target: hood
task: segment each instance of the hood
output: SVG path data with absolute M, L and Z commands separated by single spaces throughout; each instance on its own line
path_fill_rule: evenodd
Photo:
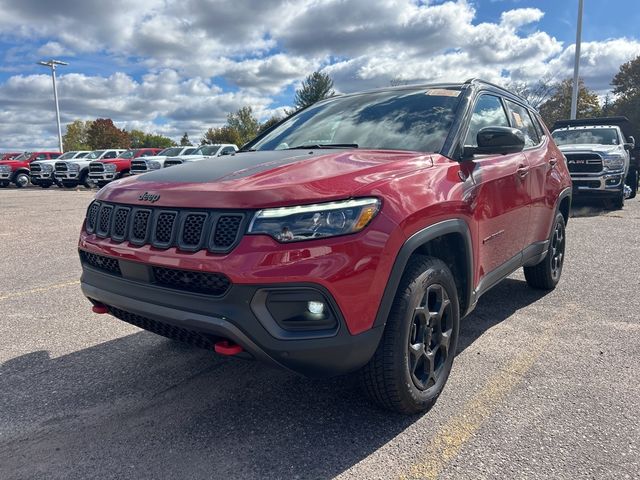
M 40 160 L 32 162 L 31 161 L 31 165 L 38 164 L 42 165 L 43 164 L 49 164 L 53 165 L 57 162 L 59 161 L 63 162 L 66 160 L 49 159 L 51 160 Z
M 13 169 L 27 165 L 29 162 L 25 160 L 25 161 L 6 160 L 4 161 L 0 161 L 0 165 L 7 165 L 11 167 Z
M 167 159 L 167 156 L 163 155 L 161 156 L 141 156 L 130 160 L 142 160 L 146 161 L 153 160 L 163 160 Z
M 586 151 L 607 154 L 621 151 L 623 147 L 620 145 L 587 144 L 586 144 L 568 144 L 564 145 L 559 145 L 558 148 L 564 153 L 582 152 Z
M 190 162 L 176 167 L 158 170 L 112 182 L 98 192 L 97 199 L 137 205 L 146 204 L 138 199 L 144 192 L 160 196 L 153 204 L 159 206 L 187 206 L 195 208 L 258 208 L 330 201 L 368 194 L 368 187 L 375 182 L 400 175 L 404 172 L 433 165 L 431 156 L 420 152 L 357 150 L 301 150 L 245 152 L 226 157 L 214 162 Z
M 167 160 L 177 160 L 188 161 L 196 159 L 214 158 L 217 156 L 215 155 L 182 155 L 180 156 L 168 157 Z

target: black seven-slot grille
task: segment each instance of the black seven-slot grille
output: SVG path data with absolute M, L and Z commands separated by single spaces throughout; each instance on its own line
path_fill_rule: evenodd
M 40 172 L 42 171 L 41 166 L 41 165 L 37 163 L 33 163 L 30 165 L 30 169 L 32 173 Z
M 191 292 L 217 296 L 225 294 L 232 284 L 229 278 L 224 274 L 212 272 L 202 272 L 169 268 L 154 266 L 150 266 L 151 272 L 151 283 L 163 287 Z M 117 259 L 79 250 L 79 252 L 82 263 L 102 271 L 113 275 L 122 276 L 119 260 Z
M 101 162 L 91 162 L 89 166 L 89 167 L 90 172 L 97 172 L 101 173 L 104 172 L 104 164 Z
M 236 246 L 243 234 L 246 226 L 247 215 L 243 212 L 215 211 L 211 210 L 199 211 L 158 207 L 136 207 L 95 201 L 88 207 L 85 226 L 87 233 L 96 235 L 101 238 L 108 238 L 117 242 L 129 241 L 133 245 L 139 246 L 148 244 L 161 249 L 176 247 L 181 250 L 191 252 L 207 249 L 214 253 L 226 253 Z

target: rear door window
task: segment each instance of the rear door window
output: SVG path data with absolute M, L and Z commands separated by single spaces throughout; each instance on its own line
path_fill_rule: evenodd
M 539 144 L 540 142 L 540 138 L 537 132 L 528 110 L 524 107 L 508 100 L 506 100 L 507 105 L 509 110 L 512 127 L 519 129 L 523 133 L 525 140 L 525 148 L 530 148 Z

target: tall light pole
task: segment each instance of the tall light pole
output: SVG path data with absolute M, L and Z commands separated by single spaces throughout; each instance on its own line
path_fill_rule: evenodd
M 42 61 L 38 62 L 39 65 L 50 67 L 51 69 L 53 84 L 54 99 L 55 103 L 57 125 L 58 133 L 59 147 L 59 151 L 63 153 L 63 147 L 61 129 L 60 115 L 59 108 L 57 92 L 56 81 L 56 66 L 59 65 L 64 66 L 68 65 L 68 63 L 52 59 L 46 62 Z
M 577 105 L 579 89 L 579 66 L 581 43 L 582 22 L 583 12 L 583 0 L 579 0 L 578 11 L 577 26 L 576 39 L 575 54 L 574 69 L 571 104 L 571 112 L 570 119 L 576 119 L 577 113 Z

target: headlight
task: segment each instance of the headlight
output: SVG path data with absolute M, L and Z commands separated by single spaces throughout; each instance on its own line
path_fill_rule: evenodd
M 161 168 L 161 166 L 160 162 L 156 161 L 149 161 L 148 164 L 148 168 L 151 169 L 157 169 Z
M 11 171 L 11 167 L 7 165 L 0 165 L 0 173 L 10 173 Z
M 78 171 L 79 169 L 79 165 L 75 163 L 68 163 L 67 166 L 68 170 L 71 171 Z
M 343 201 L 320 204 L 266 209 L 258 211 L 254 216 L 249 227 L 248 233 L 269 235 L 279 242 L 289 242 L 315 239 L 353 233 L 363 230 L 377 214 L 380 208 L 380 200 L 373 198 L 362 198 Z
M 102 164 L 104 165 L 104 170 L 107 172 L 115 172 L 117 167 L 116 166 L 115 164 L 111 163 Z
M 41 171 L 44 172 L 52 172 L 53 170 L 53 165 L 49 164 L 41 164 Z
M 624 168 L 624 162 L 625 158 L 620 155 L 607 155 L 603 160 L 603 165 L 609 169 L 614 170 L 618 170 Z

